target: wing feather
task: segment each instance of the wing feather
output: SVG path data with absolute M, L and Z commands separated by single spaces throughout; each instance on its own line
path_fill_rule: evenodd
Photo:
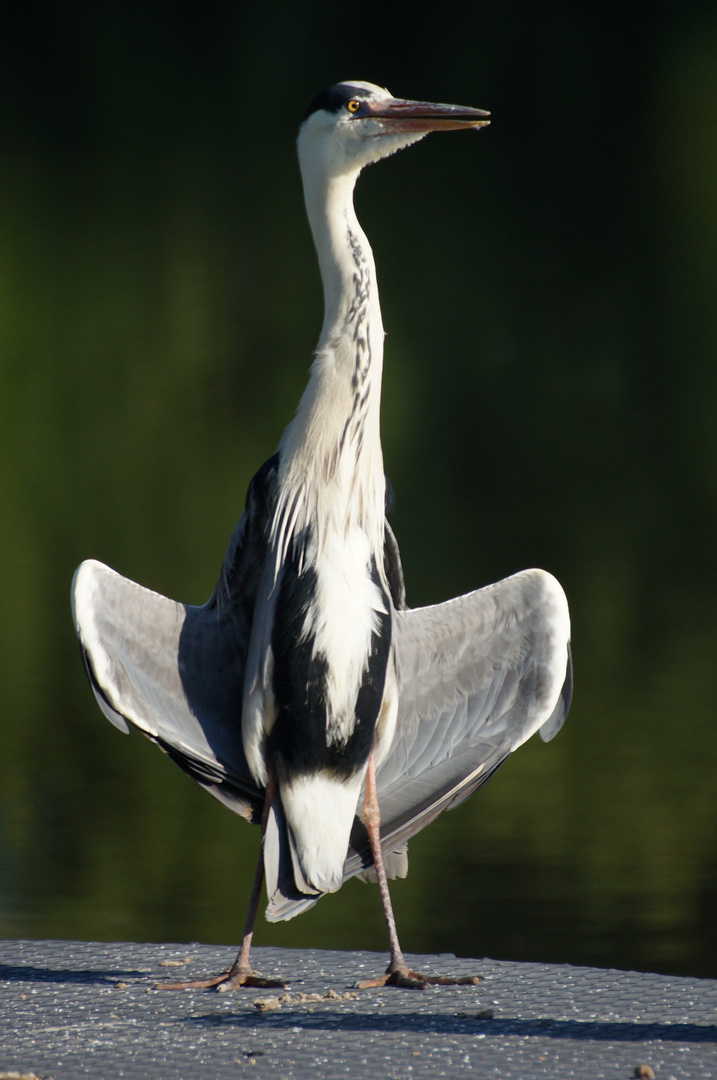
M 256 820 L 263 797 L 251 777 L 244 756 L 241 735 L 241 709 L 245 646 L 236 619 L 212 602 L 202 608 L 185 606 L 133 583 L 99 562 L 91 560 L 80 565 L 73 583 L 73 608 L 76 626 L 91 683 L 102 712 L 121 730 L 128 731 L 127 722 L 142 731 L 206 789 L 240 815 Z

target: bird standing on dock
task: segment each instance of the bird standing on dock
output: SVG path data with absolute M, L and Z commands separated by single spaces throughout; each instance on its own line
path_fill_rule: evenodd
M 406 841 L 443 811 L 468 796 L 535 731 L 550 739 L 562 725 L 570 702 L 569 616 L 564 593 L 553 576 L 534 569 L 435 607 L 407 610 L 398 548 L 385 516 L 385 486 L 379 424 L 384 335 L 372 251 L 354 212 L 353 190 L 362 168 L 419 140 L 429 132 L 486 126 L 488 114 L 478 109 L 403 100 L 368 82 L 344 82 L 325 91 L 312 102 L 299 132 L 298 150 L 306 207 L 319 261 L 325 300 L 324 321 L 307 389 L 274 454 L 250 483 L 244 512 L 231 539 L 215 591 L 204 607 L 187 607 L 143 588 L 93 560 L 79 566 L 73 586 L 74 616 L 92 686 L 104 714 L 122 730 L 138 727 L 199 783 L 234 811 L 262 826 L 262 845 L 241 949 L 230 971 L 197 986 L 278 985 L 253 973 L 248 951 L 264 875 L 270 921 L 291 918 L 357 873 L 378 881 L 390 941 L 391 961 L 386 975 L 363 985 L 455 982 L 409 971 L 399 947 L 386 876 L 406 876 Z

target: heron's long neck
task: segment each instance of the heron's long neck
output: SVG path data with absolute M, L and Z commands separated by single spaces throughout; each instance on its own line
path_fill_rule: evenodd
M 331 500 L 331 506 L 321 506 L 321 520 L 336 519 L 336 527 L 346 529 L 357 523 L 369 533 L 374 549 L 383 542 L 384 482 L 379 423 L 384 334 L 375 278 L 375 267 L 370 245 L 356 218 L 352 200 L 356 176 L 344 176 L 305 185 L 306 206 L 319 260 L 325 300 L 324 321 L 310 378 L 296 416 L 285 432 L 281 444 L 282 472 L 285 482 L 305 504 L 305 523 L 316 510 L 311 498 Z
M 318 257 L 324 293 L 325 309 L 324 321 L 317 351 L 328 348 L 334 350 L 343 337 L 352 337 L 357 326 L 369 332 L 378 342 L 376 359 L 381 365 L 383 332 L 372 250 L 356 216 L 353 203 L 353 193 L 356 176 L 350 175 L 326 181 L 306 191 L 306 207 Z

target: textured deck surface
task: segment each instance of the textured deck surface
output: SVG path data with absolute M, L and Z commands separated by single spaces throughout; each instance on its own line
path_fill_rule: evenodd
M 717 1077 L 717 982 L 574 967 L 456 959 L 450 956 L 409 958 L 420 970 L 482 975 L 479 986 L 430 988 L 423 991 L 388 989 L 355 991 L 357 979 L 383 971 L 387 959 L 381 954 L 255 949 L 254 962 L 264 973 L 281 977 L 290 985 L 287 991 L 245 989 L 224 995 L 205 990 L 158 991 L 156 981 L 217 973 L 233 959 L 233 949 L 200 945 L 108 944 L 12 941 L 0 943 L 0 1076 L 39 1076 L 62 1080 L 158 1077 L 162 1080 L 209 1080 L 229 1078 L 404 1078 L 434 1080 L 439 1077 L 560 1078 L 626 1080 L 644 1065 L 660 1080 Z

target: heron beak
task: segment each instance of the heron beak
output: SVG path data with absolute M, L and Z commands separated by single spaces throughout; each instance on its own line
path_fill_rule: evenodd
M 455 130 L 463 128 L 478 128 L 488 125 L 490 113 L 484 110 L 467 107 L 390 98 L 382 101 L 366 102 L 366 119 L 380 119 L 386 126 L 386 131 L 405 132 L 427 132 L 443 130 Z

